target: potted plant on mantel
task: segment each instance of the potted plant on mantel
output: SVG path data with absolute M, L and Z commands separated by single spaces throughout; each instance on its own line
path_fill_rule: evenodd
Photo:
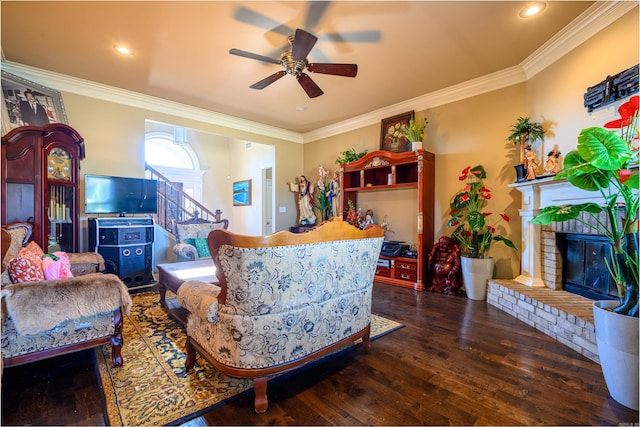
M 640 182 L 638 171 L 638 148 L 633 146 L 633 141 L 638 139 L 638 95 L 619 107 L 620 119 L 605 123 L 605 128 L 620 129 L 620 133 L 593 126 L 582 130 L 578 138 L 577 150 L 570 152 L 564 160 L 564 169 L 556 175 L 556 179 L 565 179 L 577 188 L 600 193 L 604 201 L 604 205 L 591 202 L 578 204 L 545 207 L 531 222 L 542 225 L 575 219 L 608 238 L 611 244 L 610 257 L 605 259 L 610 273 L 618 288 L 620 301 L 596 301 L 593 305 L 597 344 L 600 361 L 609 392 L 616 401 L 638 411 L 638 266 L 638 213 L 639 203 L 638 190 Z M 598 214 L 606 212 L 607 221 L 600 221 Z
M 516 144 L 520 143 L 520 164 L 513 167 L 516 169 L 516 183 L 525 180 L 525 171 L 526 169 L 524 164 L 525 158 L 525 150 L 527 145 L 531 145 L 538 140 L 543 140 L 545 132 L 541 124 L 533 121 L 528 117 L 519 117 L 516 122 L 512 125 L 510 134 L 506 139 Z
M 462 252 L 461 263 L 464 284 L 468 298 L 476 300 L 486 300 L 486 291 L 487 281 L 493 277 L 493 258 L 486 256 L 493 241 L 499 241 L 514 249 L 515 245 L 508 239 L 501 235 L 496 235 L 496 228 L 488 224 L 486 219 L 493 214 L 483 210 L 491 198 L 491 191 L 483 185 L 487 173 L 480 164 L 472 168 L 467 166 L 461 173 L 459 180 L 465 182 L 465 187 L 455 195 L 450 205 L 450 213 L 451 217 L 447 225 L 455 228 L 451 237 L 459 244 Z M 510 218 L 504 213 L 500 213 L 500 218 L 508 222 Z

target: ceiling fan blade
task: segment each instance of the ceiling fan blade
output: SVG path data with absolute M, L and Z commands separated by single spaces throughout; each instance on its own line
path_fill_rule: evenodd
M 275 64 L 281 64 L 281 61 L 272 58 L 257 54 L 237 49 L 234 48 L 229 50 L 229 53 L 235 55 L 248 58 L 270 63 Z
M 356 77 L 358 69 L 356 64 L 348 64 L 326 63 L 312 63 L 308 65 L 307 69 L 312 72 L 324 74 L 337 75 L 337 76 Z
M 262 89 L 281 78 L 282 77 L 287 74 L 286 71 L 282 70 L 277 72 L 258 82 L 257 82 L 250 86 L 250 88 L 255 89 Z
M 309 1 L 305 23 L 305 28 L 312 30 L 316 27 L 322 18 L 325 14 L 326 10 L 330 3 L 329 1 Z
M 286 37 L 292 34 L 294 30 L 287 26 L 260 13 L 242 6 L 241 6 L 236 9 L 234 16 L 236 20 L 270 31 L 283 35 Z
M 320 88 L 306 73 L 302 73 L 296 78 L 309 97 L 310 98 L 314 98 L 319 96 L 324 93 Z
M 292 47 L 292 56 L 294 60 L 301 60 L 305 59 L 317 41 L 317 37 L 301 29 L 297 29 L 295 33 L 294 40 Z
M 382 39 L 381 32 L 377 30 L 368 30 L 364 31 L 345 32 L 339 33 L 331 33 L 320 35 L 319 36 L 320 39 L 332 42 L 360 43 L 367 43 L 378 42 Z

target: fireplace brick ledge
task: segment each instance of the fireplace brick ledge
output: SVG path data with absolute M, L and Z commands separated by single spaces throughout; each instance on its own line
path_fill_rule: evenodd
M 547 288 L 533 288 L 511 280 L 494 279 L 489 281 L 487 295 L 487 303 L 515 317 L 572 349 L 592 361 L 599 363 L 594 324 L 592 306 L 593 301 L 584 297 L 566 292 Z

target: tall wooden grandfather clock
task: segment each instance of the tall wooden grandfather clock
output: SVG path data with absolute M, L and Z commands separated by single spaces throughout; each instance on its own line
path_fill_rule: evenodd
M 2 163 L 1 180 L 2 190 L 1 194 L 2 216 L 1 220 L 3 225 L 15 222 L 27 222 L 33 225 L 33 239 L 46 252 L 51 253 L 56 251 L 77 252 L 79 236 L 79 172 L 80 162 L 85 155 L 83 138 L 72 128 L 68 125 L 56 123 L 42 127 L 26 126 L 14 129 L 2 137 L 1 145 Z

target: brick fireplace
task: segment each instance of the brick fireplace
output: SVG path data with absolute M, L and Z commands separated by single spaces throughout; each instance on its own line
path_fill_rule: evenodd
M 522 236 L 520 257 L 521 263 L 521 274 L 512 280 L 493 280 L 489 282 L 487 303 L 513 316 L 566 345 L 587 358 L 599 363 L 592 312 L 592 300 L 580 295 L 569 293 L 563 289 L 562 254 L 560 241 L 563 235 L 589 235 L 594 232 L 578 221 L 571 221 L 556 223 L 543 227 L 531 224 L 533 217 L 545 206 L 591 202 L 599 203 L 603 202 L 598 193 L 589 192 L 577 189 L 565 181 L 556 181 L 551 177 L 537 180 L 509 185 L 522 193 L 522 206 L 519 212 L 521 217 Z M 607 221 L 605 216 L 600 220 Z
M 565 290 L 585 296 L 591 299 L 617 298 L 617 291 L 603 259 L 608 257 L 609 240 L 605 237 L 599 235 L 595 229 L 578 220 L 569 221 L 542 226 L 540 231 L 541 235 L 541 277 L 547 287 L 557 290 Z M 606 213 L 602 212 L 597 217 L 597 221 L 606 225 L 609 221 Z M 580 220 L 591 224 L 595 221 L 591 216 L 582 214 Z
M 522 193 L 522 207 L 520 211 L 522 232 L 521 251 L 521 274 L 513 280 L 519 283 L 535 288 L 548 288 L 556 290 L 563 290 L 562 254 L 558 243 L 560 234 L 571 234 L 594 235 L 595 231 L 577 220 L 551 224 L 543 227 L 531 224 L 531 220 L 542 208 L 552 205 L 572 204 L 589 202 L 604 203 L 599 193 L 580 190 L 563 180 L 556 181 L 552 176 L 544 179 L 508 185 Z M 603 212 L 598 219 L 605 223 L 609 222 L 607 216 Z M 593 221 L 590 216 L 583 216 L 584 220 L 589 223 Z

